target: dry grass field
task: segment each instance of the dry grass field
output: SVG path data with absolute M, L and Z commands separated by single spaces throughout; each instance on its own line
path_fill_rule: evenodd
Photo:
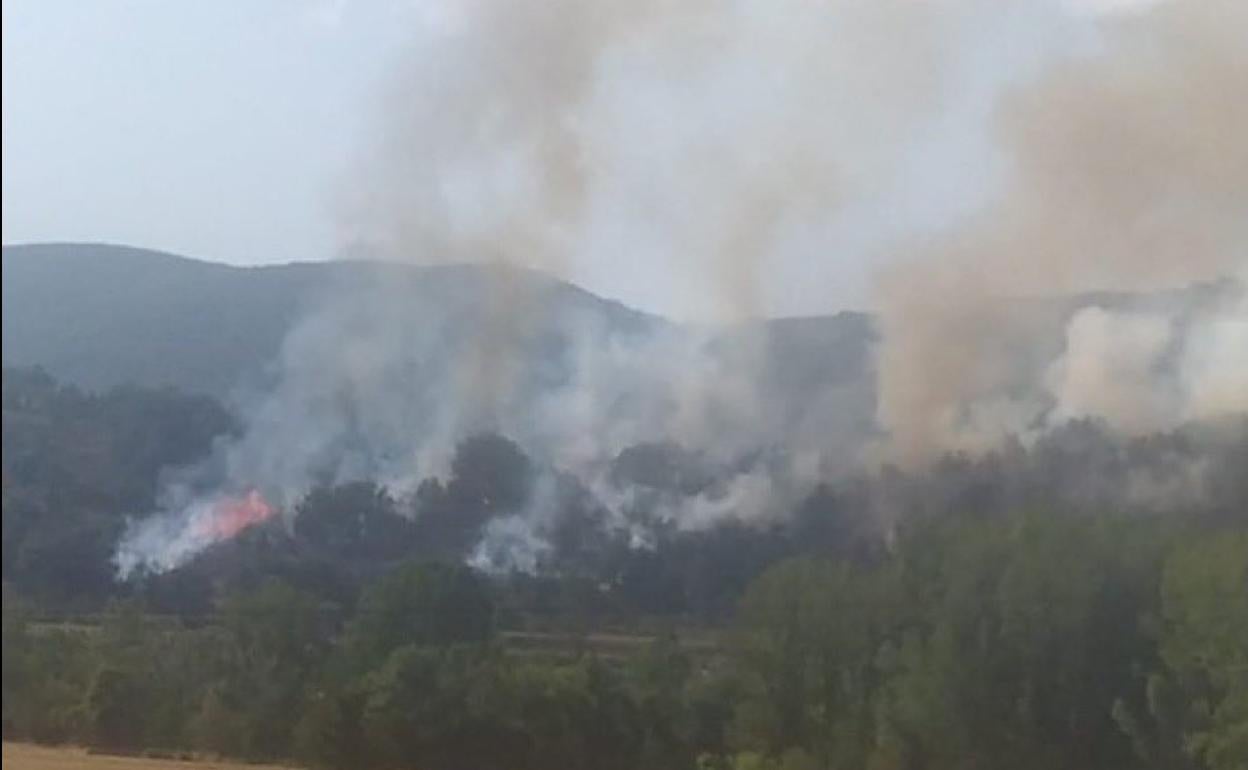
M 53 748 L 16 743 L 4 742 L 2 753 L 4 770 L 245 770 L 280 770 L 273 766 L 211 761 L 184 761 L 91 754 L 82 749 L 72 748 Z

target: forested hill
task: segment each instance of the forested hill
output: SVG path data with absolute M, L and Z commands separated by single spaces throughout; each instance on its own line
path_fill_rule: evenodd
M 95 390 L 129 382 L 157 387 L 167 385 L 220 395 L 273 356 L 303 302 L 326 283 L 325 266 L 290 266 L 244 269 L 188 259 L 164 253 L 117 246 L 86 244 L 50 244 L 3 247 L 3 358 L 5 365 L 40 365 L 60 378 Z
M 275 359 L 289 330 L 307 311 L 327 301 L 333 293 L 355 290 L 375 278 L 377 265 L 357 262 L 305 263 L 251 267 L 239 267 L 190 259 L 162 252 L 102 244 L 40 244 L 3 247 L 3 361 L 6 366 L 40 366 L 61 379 L 94 390 L 130 383 L 145 386 L 172 386 L 223 397 L 241 383 L 253 383 Z M 479 268 L 469 266 L 407 267 L 386 265 L 386 281 L 407 281 L 421 300 L 470 303 Z M 557 303 L 589 305 L 614 323 L 636 322 L 642 315 L 535 273 L 525 273 L 526 290 L 554 292 Z
M 265 376 L 293 325 L 337 294 L 370 287 L 380 270 L 387 288 L 401 287 L 417 303 L 434 303 L 452 311 L 480 306 L 490 270 L 476 266 L 419 267 L 356 262 L 298 263 L 253 267 L 239 267 L 191 259 L 167 253 L 114 245 L 65 243 L 4 246 L 3 251 L 3 362 L 5 366 L 40 366 L 60 380 L 94 390 L 129 384 L 152 387 L 170 386 L 224 398 L 239 385 L 254 385 Z M 863 376 L 870 335 L 868 319 L 855 313 L 829 317 L 767 322 L 765 329 L 778 365 L 799 367 L 798 381 Z M 535 304 L 555 315 L 571 308 L 610 328 L 626 329 L 667 323 L 538 273 L 513 269 L 511 289 L 538 298 Z M 834 356 L 811 356 L 813 346 L 825 346 L 830 339 L 845 350 Z

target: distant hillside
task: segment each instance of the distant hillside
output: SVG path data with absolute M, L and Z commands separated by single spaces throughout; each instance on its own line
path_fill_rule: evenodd
M 94 390 L 129 383 L 227 396 L 234 387 L 262 380 L 291 328 L 308 310 L 337 292 L 352 291 L 375 281 L 388 289 L 409 292 L 413 303 L 440 303 L 470 313 L 480 310 L 488 269 L 472 266 L 421 267 L 344 262 L 238 267 L 195 260 L 161 252 L 103 244 L 41 244 L 3 247 L 3 362 L 5 366 L 41 366 L 59 378 Z M 592 313 L 611 326 L 626 329 L 661 321 L 536 273 L 513 271 L 517 292 L 542 292 L 535 306 Z
M 331 267 L 319 265 L 238 268 L 134 248 L 88 244 L 51 244 L 3 247 L 3 361 L 6 366 L 39 364 L 58 377 L 95 390 L 129 382 L 152 386 L 172 386 L 221 396 L 244 377 L 255 376 L 276 351 L 301 306 L 326 287 Z
M 101 244 L 40 244 L 3 247 L 3 363 L 7 366 L 40 365 L 59 378 L 95 390 L 128 383 L 226 396 L 236 386 L 262 379 L 290 329 L 303 313 L 335 292 L 347 291 L 377 279 L 377 264 L 345 262 L 235 267 L 149 250 Z M 871 327 L 866 316 L 848 313 L 830 317 L 778 320 L 762 324 L 764 344 L 775 359 L 773 371 L 787 370 L 792 376 L 777 377 L 777 387 L 792 393 L 825 379 L 854 380 L 864 376 Z M 487 269 L 473 266 L 427 267 L 389 265 L 379 268 L 390 291 L 398 285 L 416 301 L 455 304 L 472 313 L 481 303 Z M 539 274 L 520 271 L 520 290 L 546 293 L 536 304 L 546 310 L 588 313 L 614 329 L 637 329 L 665 322 Z M 727 334 L 756 333 L 760 327 L 751 325 Z

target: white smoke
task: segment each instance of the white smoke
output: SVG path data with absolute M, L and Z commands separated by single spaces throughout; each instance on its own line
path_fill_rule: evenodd
M 114 554 L 113 562 L 119 576 L 125 579 L 136 573 L 161 573 L 181 566 L 204 549 L 233 537 L 245 528 L 265 521 L 275 512 L 258 490 L 253 489 L 239 495 L 231 495 L 219 491 L 203 495 L 195 495 L 182 485 L 174 484 L 163 490 L 161 512 L 141 520 L 129 522 L 127 529 Z
M 891 436 L 885 450 L 890 459 L 920 464 L 949 449 L 983 450 L 1042 418 L 1048 405 L 1036 398 L 1034 372 L 1043 372 L 1061 353 L 1052 349 L 1049 323 L 1023 312 L 1023 301 L 1100 291 L 1159 291 L 1244 274 L 1248 256 L 1248 136 L 1234 128 L 1248 120 L 1248 48 L 1242 43 L 1248 7 L 1239 2 L 1174 0 L 1101 17 L 1094 26 L 1096 46 L 1058 62 L 1034 82 L 1011 90 L 995 107 L 990 120 L 1009 168 L 1000 190 L 982 210 L 936 237 L 917 242 L 906 260 L 888 270 L 881 291 L 880 420 Z M 1243 306 L 1213 323 L 1196 322 L 1169 343 L 1193 356 L 1150 367 L 1163 335 L 1178 334 L 1177 318 L 1125 319 L 1084 314 L 1069 331 L 1057 389 L 1067 411 L 1158 428 L 1223 407 L 1201 403 L 1203 395 L 1221 400 L 1222 386 L 1193 386 L 1192 381 L 1223 375 L 1184 370 L 1217 348 L 1233 371 L 1244 353 L 1221 347 L 1233 343 Z M 1020 386 L 1019 356 L 1029 370 Z
M 341 198 L 342 240 L 394 261 L 431 265 L 489 261 L 490 271 L 443 267 L 417 280 L 395 267 L 374 267 L 373 280 L 343 287 L 305 317 L 283 346 L 272 391 L 244 404 L 246 432 L 211 461 L 230 488 L 262 487 L 287 511 L 315 481 L 375 477 L 402 495 L 427 476 L 443 476 L 459 439 L 489 429 L 513 438 L 543 466 L 577 476 L 619 515 L 638 491 L 613 487 L 605 469 L 625 447 L 671 440 L 725 465 L 750 452 L 783 449 L 779 460 L 732 473 L 725 485 L 664 502 L 663 514 L 685 527 L 768 518 L 801 488 L 855 463 L 872 427 L 858 414 L 878 400 L 859 383 L 830 380 L 803 392 L 799 408 L 777 409 L 784 373 L 767 372 L 766 339 L 738 325 L 784 304 L 838 296 L 834 281 L 860 265 L 886 262 L 881 283 L 878 414 L 886 459 L 921 463 L 948 449 L 983 450 L 1087 415 L 1128 431 L 1146 431 L 1245 408 L 1243 295 L 1212 312 L 1099 306 L 1056 317 L 1045 304 L 1085 291 L 1170 289 L 1227 275 L 1244 265 L 1248 230 L 1248 114 L 1244 5 L 1227 1 L 1146 3 L 914 0 L 652 0 L 623 4 L 554 0 L 435 2 L 386 92 L 374 141 L 366 141 Z M 662 303 L 677 317 L 713 323 L 701 328 L 634 319 L 632 332 L 612 327 L 525 266 Z M 546 511 L 540 502 L 490 523 L 476 561 L 532 565 L 542 556 Z M 121 546 L 147 565 L 173 565 L 193 552 L 157 523 Z
M 122 580 L 142 571 L 163 572 L 179 567 L 201 551 L 217 542 L 205 524 L 212 514 L 213 502 L 206 500 L 195 500 L 184 505 L 163 508 L 147 518 L 130 524 L 115 552 L 113 562 Z
M 1050 425 L 1085 417 L 1099 418 L 1124 435 L 1139 435 L 1172 429 L 1185 422 L 1217 419 L 1248 411 L 1248 314 L 1245 307 L 1248 295 L 1240 288 L 1232 301 L 1210 300 L 1192 319 L 1174 309 L 1114 311 L 1095 306 L 1077 311 L 1066 327 L 1066 348 L 1050 370 L 1050 387 L 1057 404 L 1046 418 Z
M 1223 418 L 1232 414 L 1248 412 L 1248 291 L 1244 291 L 1237 303 L 1224 312 L 1200 321 L 1185 348 L 1181 366 L 1182 380 L 1180 384 L 1186 397 L 1185 416 L 1194 420 L 1209 420 Z M 1248 286 L 1248 278 L 1243 285 Z
M 1174 331 L 1167 318 L 1131 313 L 1111 313 L 1097 306 L 1078 311 L 1067 326 L 1065 352 L 1051 370 L 1053 392 L 1058 404 L 1050 417 L 1058 422 L 1089 417 L 1101 417 L 1117 430 L 1133 434 L 1152 432 L 1173 423 L 1175 417 L 1167 407 L 1173 400 L 1157 372 L 1162 367 L 1162 359 L 1172 341 Z

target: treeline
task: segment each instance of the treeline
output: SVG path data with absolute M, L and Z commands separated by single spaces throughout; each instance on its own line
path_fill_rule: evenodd
M 117 599 L 138 599 L 156 613 L 198 616 L 212 613 L 224 595 L 276 577 L 335 605 L 351 605 L 366 582 L 408 558 L 458 562 L 471 559 L 490 523 L 529 506 L 541 469 L 514 442 L 497 435 L 468 436 L 459 444 L 446 479 L 427 479 L 412 495 L 400 497 L 368 480 L 316 485 L 297 504 L 292 527 L 280 520 L 246 532 L 173 573 L 118 583 L 111 558 L 128 519 L 155 510 L 161 474 L 209 456 L 214 443 L 238 428 L 226 408 L 211 399 L 165 390 L 122 388 L 95 395 L 57 382 L 40 369 L 5 369 L 3 410 L 3 578 L 18 593 L 52 614 L 93 614 Z M 687 531 L 643 505 L 615 519 L 574 477 L 556 474 L 548 477 L 544 503 L 558 509 L 535 534 L 550 544 L 526 575 L 515 575 L 503 600 L 510 612 L 630 624 L 638 614 L 720 619 L 730 613 L 746 584 L 772 561 L 811 547 L 875 547 L 850 531 L 828 490 L 817 490 L 791 521 L 776 529 L 729 521 L 710 530 Z M 707 485 L 707 470 L 674 473 L 672 469 L 695 464 L 696 456 L 668 445 L 644 445 L 622 452 L 616 471 L 620 481 L 650 493 L 663 486 Z M 638 532 L 652 547 L 636 548 Z
M 238 429 L 232 416 L 215 400 L 173 391 L 123 387 L 97 395 L 57 382 L 41 369 L 10 369 L 3 369 L 2 492 L 3 516 L 3 577 L 42 602 L 65 609 L 96 609 L 116 594 L 111 557 L 127 516 L 153 509 L 161 470 L 194 461 L 208 454 L 214 440 Z
M 815 484 L 785 475 L 788 465 L 779 447 L 728 462 L 702 451 L 662 442 L 628 446 L 591 482 L 548 466 L 502 435 L 467 436 L 458 444 L 446 477 L 428 479 L 401 496 L 366 479 L 316 485 L 284 516 L 210 550 L 175 573 L 126 582 L 115 582 L 112 555 L 128 518 L 154 510 L 161 474 L 211 456 L 212 446 L 237 428 L 227 411 L 211 399 L 128 387 L 96 395 L 58 384 L 40 370 L 5 370 L 3 424 L 3 577 L 22 595 L 59 614 L 94 613 L 114 599 L 137 598 L 157 612 L 187 616 L 210 614 L 225 595 L 276 577 L 337 606 L 351 606 L 365 584 L 402 561 L 414 558 L 471 563 L 510 577 L 502 603 L 510 613 L 628 625 L 640 614 L 719 623 L 731 616 L 746 586 L 771 564 L 792 556 L 815 555 L 872 565 L 884 552 L 892 524 L 972 513 L 990 517 L 1017 510 L 1042 510 L 1066 516 L 1138 515 L 1187 518 L 1209 527 L 1248 518 L 1248 418 L 1134 438 L 1119 437 L 1093 421 L 1070 423 L 1025 447 L 1017 444 L 977 457 L 952 456 L 923 471 L 905 473 L 892 469 Z M 687 527 L 681 516 L 701 503 L 721 503 L 742 476 L 772 492 L 769 512 L 739 521 L 728 512 L 710 524 Z M 212 489 L 212 463 L 200 483 Z
M 114 605 L 98 627 L 36 622 L 20 599 L 4 597 L 4 738 L 81 743 L 117 751 L 155 747 L 250 759 L 287 759 L 325 768 L 791 768 L 1101 770 L 1140 768 L 1239 770 L 1248 763 L 1248 528 L 1240 525 L 1198 526 L 1176 520 L 1037 515 L 947 517 L 900 529 L 885 557 L 872 562 L 798 555 L 779 561 L 750 583 L 715 652 L 689 649 L 665 635 L 625 658 L 512 649 L 498 636 L 499 588 L 468 568 L 431 562 L 410 562 L 369 582 L 349 611 L 339 614 L 314 595 L 277 580 L 223 598 L 215 622 L 197 626 L 147 614 L 136 601 Z
M 786 498 L 784 515 L 764 522 L 725 521 L 706 529 L 683 529 L 662 507 L 690 495 L 710 495 L 736 473 L 757 473 L 768 458 L 727 467 L 674 444 L 643 444 L 620 453 L 608 481 L 630 491 L 627 510 L 609 510 L 577 480 L 542 466 L 504 436 L 473 436 L 461 442 L 447 475 L 402 498 L 367 480 L 316 486 L 300 502 L 292 523 L 272 520 L 210 550 L 176 572 L 117 583 L 109 560 L 127 516 L 153 509 L 162 469 L 200 459 L 237 426 L 219 403 L 170 391 L 121 389 L 95 395 L 60 385 L 39 370 L 5 370 L 3 407 L 4 737 L 79 743 L 120 751 L 151 748 L 349 768 L 845 768 L 875 770 L 1148 768 L 1211 770 L 1248 767 L 1248 421 L 1126 440 L 1091 422 L 1074 423 L 1035 442 L 974 458 L 951 457 L 920 473 L 884 472 L 842 479 Z M 722 639 L 712 650 L 665 635 L 634 655 L 510 645 L 506 631 L 531 627 L 695 630 Z M 479 547 L 491 525 L 531 505 L 540 482 L 544 514 L 530 534 L 545 544 L 522 571 L 504 569 Z M 491 567 L 489 575 L 458 566 L 466 561 Z

